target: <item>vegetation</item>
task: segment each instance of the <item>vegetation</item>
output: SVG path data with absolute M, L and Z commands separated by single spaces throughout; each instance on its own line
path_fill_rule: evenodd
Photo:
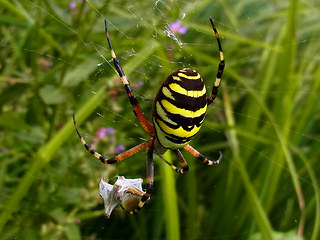
M 0 239 L 252 239 L 320 239 L 320 202 L 319 179 L 320 136 L 319 126 L 320 60 L 319 1 L 276 0 L 272 1 L 207 1 L 98 1 L 0 0 L 0 174 Z M 218 47 L 208 17 L 213 19 L 220 35 L 226 61 L 226 66 L 217 100 L 209 107 L 204 124 L 198 135 L 192 140 L 191 145 L 210 158 L 215 160 L 220 149 L 224 155 L 220 165 L 212 167 L 204 166 L 184 151 L 190 170 L 187 175 L 178 175 L 159 158 L 155 156 L 155 185 L 151 199 L 138 215 L 131 216 L 119 209 L 113 213 L 110 219 L 105 219 L 103 200 L 99 195 L 98 186 L 101 177 L 109 178 L 114 183 L 117 175 L 133 178 L 145 178 L 146 152 L 141 152 L 115 165 L 105 166 L 85 151 L 75 131 L 71 114 L 75 112 L 79 128 L 88 142 L 94 142 L 97 150 L 108 157 L 147 140 L 147 135 L 136 120 L 124 90 L 113 67 L 104 32 L 104 19 L 109 20 L 110 36 L 116 53 L 145 113 L 151 120 L 152 100 L 162 82 L 174 70 L 184 67 L 194 68 L 201 74 L 210 92 L 214 81 L 219 61 Z M 99 135 L 102 128 L 115 129 Z M 169 152 L 165 157 L 175 161 Z

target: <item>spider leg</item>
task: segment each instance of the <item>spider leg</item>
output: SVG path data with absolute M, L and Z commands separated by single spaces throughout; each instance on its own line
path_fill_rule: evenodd
M 103 156 L 99 153 L 94 150 L 90 145 L 86 143 L 84 139 L 78 130 L 75 118 L 75 114 L 73 114 L 73 120 L 76 131 L 81 141 L 88 152 L 105 164 L 113 164 L 117 162 L 119 162 L 135 154 L 144 149 L 148 148 L 152 145 L 153 141 L 153 138 L 151 138 L 146 142 L 140 144 L 130 149 L 111 158 L 107 158 Z
M 203 162 L 204 164 L 209 165 L 214 165 L 219 164 L 221 159 L 222 159 L 222 155 L 223 156 L 221 152 L 219 150 L 219 157 L 218 159 L 213 161 L 211 160 L 209 160 L 200 153 L 195 149 L 189 145 L 185 145 L 187 146 L 184 146 L 185 151 L 186 150 L 192 155 L 196 158 Z
M 140 106 L 131 88 L 124 72 L 118 59 L 117 59 L 114 51 L 111 44 L 111 39 L 110 41 L 107 25 L 107 21 L 105 18 L 105 30 L 108 42 L 108 43 L 116 70 L 117 71 L 120 78 L 125 87 L 128 97 L 132 106 L 134 110 L 134 112 L 138 120 L 147 133 L 151 136 L 155 136 L 155 131 L 153 125 L 148 121 L 146 117 L 142 111 Z
M 208 105 L 211 104 L 216 97 L 218 92 L 218 88 L 220 84 L 221 80 L 221 79 L 225 65 L 225 64 L 222 47 L 221 46 L 220 39 L 217 31 L 215 27 L 211 18 L 209 19 L 212 26 L 213 31 L 214 31 L 216 39 L 218 44 L 220 55 L 220 61 L 216 78 L 212 91 L 211 95 L 208 99 L 207 97 L 207 103 Z
M 153 147 L 151 144 L 151 148 L 150 146 L 147 153 L 147 181 L 146 192 L 142 197 L 136 209 L 130 212 L 130 214 L 137 214 L 141 209 L 144 205 L 147 200 L 149 199 L 153 188 L 154 176 L 153 177 L 154 173 L 153 154 Z
M 179 149 L 175 150 L 173 150 L 179 162 L 179 163 L 182 167 L 183 168 L 179 168 L 174 165 L 166 160 L 163 156 L 159 155 L 160 158 L 166 163 L 175 171 L 178 173 L 183 174 L 187 173 L 189 169 L 189 165 L 188 167 L 187 163 L 184 158 Z

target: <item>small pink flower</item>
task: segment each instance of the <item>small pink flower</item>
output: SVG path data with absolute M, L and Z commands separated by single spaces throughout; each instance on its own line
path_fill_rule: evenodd
M 134 88 L 138 88 L 144 84 L 144 82 L 143 81 L 139 81 L 137 82 L 133 84 L 132 84 Z
M 115 147 L 115 151 L 117 155 L 118 154 L 124 150 L 125 150 L 125 146 L 121 145 L 119 145 Z
M 181 25 L 181 21 L 180 19 L 170 25 L 170 30 L 174 33 L 186 34 L 186 33 L 188 29 L 186 26 L 179 26 Z
M 102 128 L 97 131 L 96 136 L 100 138 L 102 138 L 106 136 L 108 134 L 112 135 L 115 134 L 116 130 L 111 127 L 106 127 L 108 128 Z
M 69 8 L 73 10 L 74 9 L 76 8 L 76 3 L 75 2 L 71 2 L 69 5 Z
M 39 65 L 40 69 L 40 70 L 45 71 L 46 71 L 54 64 L 51 61 L 43 57 L 40 57 L 38 60 Z
M 0 149 L 2 150 L 0 151 L 8 153 L 10 151 L 6 148 L 4 147 Z

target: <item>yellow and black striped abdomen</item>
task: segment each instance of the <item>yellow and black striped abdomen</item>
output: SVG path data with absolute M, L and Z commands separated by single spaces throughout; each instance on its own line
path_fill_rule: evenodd
M 171 74 L 162 85 L 156 97 L 153 113 L 153 121 L 155 128 L 158 141 L 164 148 L 173 149 L 183 148 L 199 130 L 203 122 L 207 107 L 206 89 L 201 77 L 196 71 L 184 68 L 186 69 L 181 69 Z

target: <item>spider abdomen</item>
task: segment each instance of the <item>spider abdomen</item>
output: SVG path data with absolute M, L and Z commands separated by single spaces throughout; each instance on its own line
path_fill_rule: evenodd
M 201 77 L 195 70 L 184 68 L 172 73 L 166 80 L 158 91 L 155 101 L 153 113 L 153 121 L 155 128 L 157 138 L 162 147 L 170 149 L 176 149 L 181 148 L 187 144 L 188 144 L 191 139 L 199 130 L 203 122 L 207 108 L 206 88 Z

